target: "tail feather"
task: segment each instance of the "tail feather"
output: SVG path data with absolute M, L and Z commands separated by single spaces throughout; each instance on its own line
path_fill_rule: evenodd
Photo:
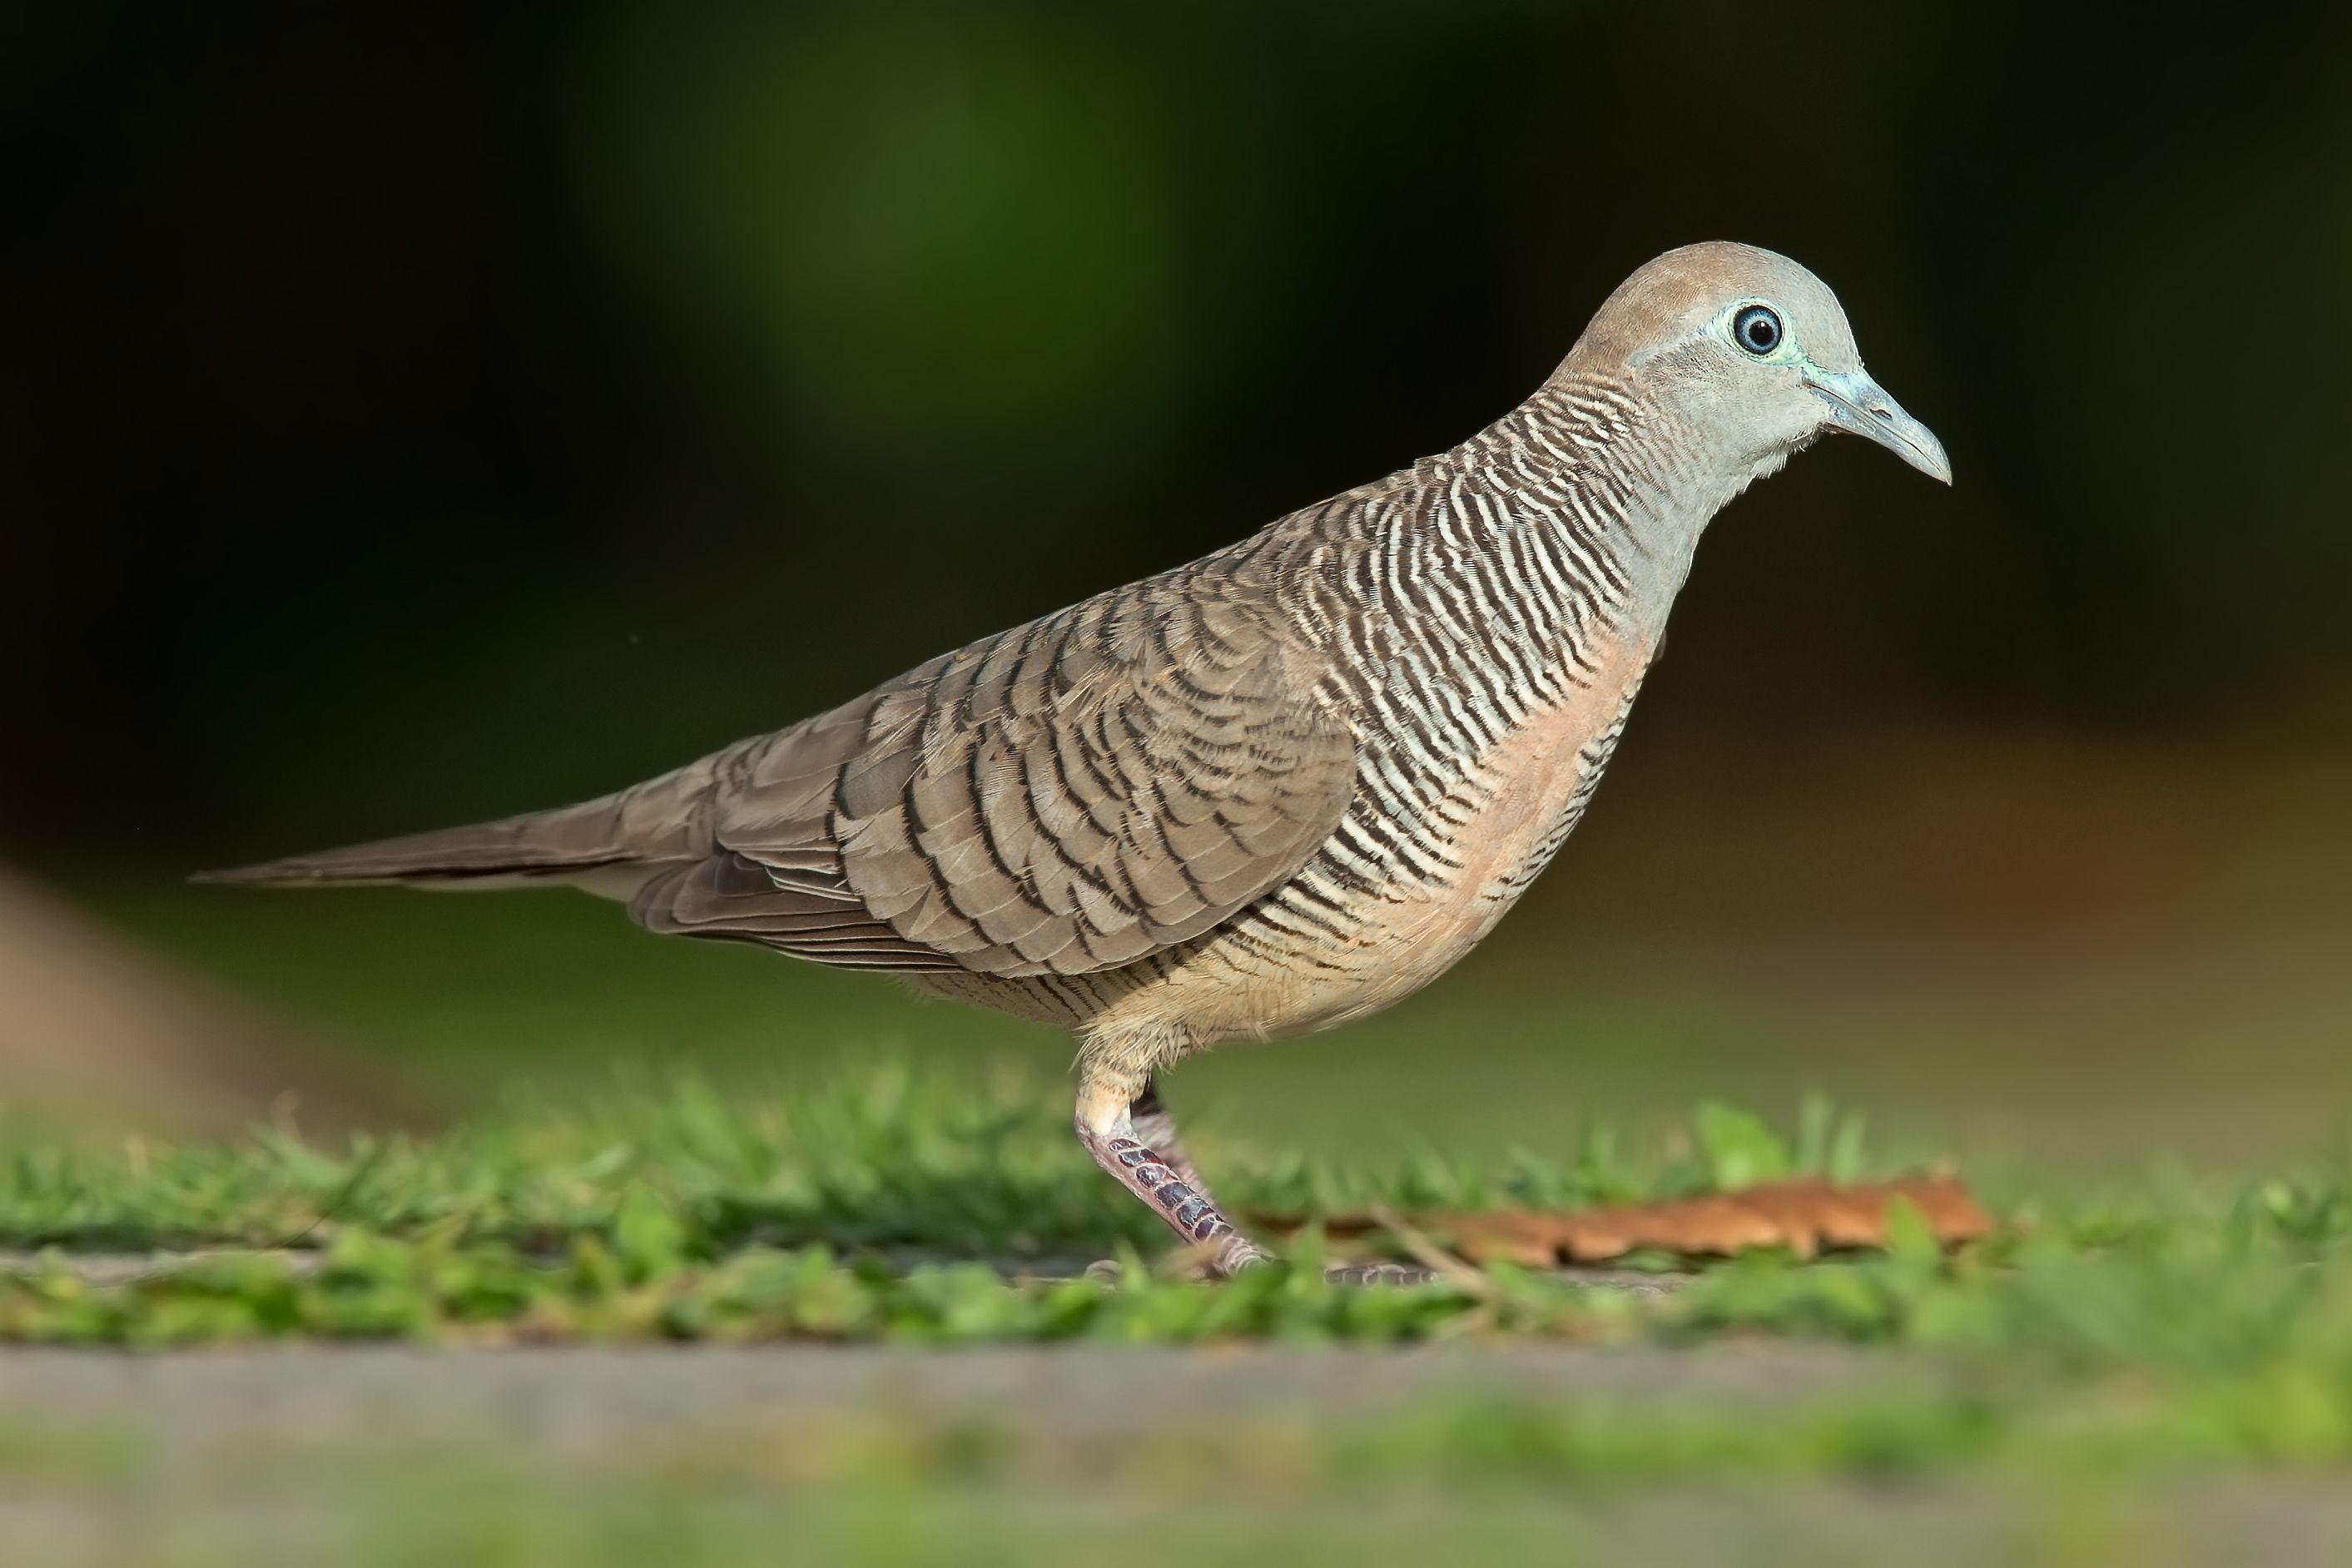
M 643 879 L 627 872 L 699 858 L 710 852 L 709 799 L 717 758 L 707 759 L 625 791 L 578 805 L 470 826 L 420 833 L 200 874 L 194 880 L 210 884 L 264 886 L 396 884 L 485 887 L 541 880 L 610 882 L 620 891 Z

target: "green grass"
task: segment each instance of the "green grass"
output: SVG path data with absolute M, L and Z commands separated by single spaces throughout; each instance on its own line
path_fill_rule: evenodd
M 2236 1529 L 2199 1488 L 2326 1484 L 2352 1467 L 2352 1183 L 2332 1163 L 2225 1190 L 2160 1182 L 2126 1201 L 2018 1182 L 1993 1194 L 2001 1234 L 1953 1254 L 1906 1222 L 1886 1254 L 1808 1263 L 1769 1253 L 1705 1266 L 1678 1290 L 1654 1297 L 1500 1268 L 1432 1288 L 1331 1289 L 1311 1229 L 1289 1261 L 1217 1286 L 1170 1276 L 1150 1218 L 1083 1161 L 1053 1097 L 1026 1082 L 893 1069 L 755 1098 L 682 1077 L 572 1103 L 528 1097 L 442 1134 L 314 1142 L 272 1128 L 217 1145 L 20 1146 L 0 1169 L 0 1242 L 39 1255 L 0 1287 L 0 1340 L 151 1349 L 284 1341 L 512 1345 L 621 1342 L 881 1343 L 922 1352 L 991 1343 L 1395 1347 L 1425 1343 L 1715 1348 L 1835 1341 L 1888 1373 L 1757 1411 L 1599 1394 L 1551 1402 L 1471 1394 L 1339 1422 L 1303 1410 L 1140 1426 L 1135 1442 L 1107 1445 L 1020 1412 L 945 1422 L 891 1409 L 775 1414 L 761 1429 L 668 1440 L 591 1461 L 487 1449 L 454 1434 L 431 1444 L 163 1457 L 122 1432 L 0 1429 L 0 1489 L 86 1498 L 101 1516 L 160 1483 L 253 1503 L 274 1529 L 309 1518 L 295 1560 L 394 1563 L 874 1562 L 1077 1563 L 1112 1536 L 1144 1530 L 1179 1556 L 1402 1563 L 1466 1552 L 1493 1562 L 1617 1562 L 1703 1505 L 1713 1543 L 1659 1560 L 1720 1561 L 1748 1519 L 1775 1520 L 1782 1559 L 1742 1542 L 1738 1561 L 1876 1562 L 1879 1535 L 1969 1522 L 1948 1557 L 1916 1541 L 1910 1561 L 2146 1562 L 2147 1542 Z M 1813 1104 L 1783 1131 L 1717 1104 L 1656 1141 L 1588 1129 L 1563 1160 L 1338 1165 L 1211 1143 L 1236 1205 L 1286 1213 L 1622 1200 L 1805 1170 L 1884 1175 L 1852 1120 Z M 155 1541 L 116 1540 L 94 1561 L 250 1562 L 242 1506 L 204 1504 Z M 127 1282 L 91 1284 L 74 1254 L 95 1248 L 153 1253 Z M 1120 1259 L 1114 1279 L 1022 1278 L 1023 1260 Z M 2155 1527 L 2138 1500 L 2156 1490 L 2189 1516 Z
M 1085 1161 L 1053 1107 L 1022 1082 L 898 1068 L 796 1095 L 728 1096 L 699 1079 L 678 1078 L 572 1109 L 520 1099 L 502 1114 L 432 1137 L 360 1134 L 333 1149 L 267 1127 L 235 1143 L 173 1148 L 136 1142 L 107 1153 L 20 1146 L 0 1179 L 0 1243 L 43 1255 L 0 1292 L 0 1335 L 25 1340 L 169 1342 L 305 1334 L 572 1337 L 1192 1340 L 1293 1334 L 1402 1340 L 1488 1327 L 1595 1333 L 1617 1301 L 1512 1277 L 1509 1288 L 1347 1292 L 1277 1269 L 1221 1290 L 1156 1278 L 1141 1260 L 1167 1241 L 1156 1220 Z M 1639 1161 L 1605 1128 L 1589 1131 L 1572 1161 L 1556 1166 L 1524 1154 L 1496 1170 L 1426 1158 L 1384 1169 L 1299 1159 L 1232 1165 L 1232 1200 L 1251 1213 L 1305 1217 L 1382 1205 L 1403 1211 L 1512 1204 L 1559 1208 L 1721 1188 L 1801 1168 L 1861 1174 L 1860 1126 L 1810 1104 L 1790 1145 L 1744 1112 L 1705 1106 L 1678 1152 Z M 93 1287 L 72 1266 L 67 1251 L 159 1252 L 164 1260 L 125 1285 Z M 1076 1280 L 1006 1283 L 1032 1259 L 1067 1265 L 1123 1258 L 1124 1289 Z
M 135 1139 L 106 1152 L 23 1139 L 0 1171 L 0 1246 L 130 1249 L 300 1245 L 358 1231 L 558 1251 L 583 1234 L 615 1234 L 617 1215 L 659 1212 L 679 1224 L 694 1255 L 709 1258 L 747 1246 L 922 1248 L 945 1257 L 1098 1256 L 1121 1244 L 1155 1247 L 1165 1235 L 1154 1218 L 1084 1159 L 1061 1110 L 1064 1096 L 1012 1073 L 994 1076 L 895 1064 L 833 1077 L 808 1089 L 751 1093 L 725 1089 L 697 1075 L 629 1075 L 614 1092 L 568 1103 L 518 1090 L 499 1111 L 434 1135 L 358 1132 L 333 1147 L 267 1125 L 233 1142 L 172 1147 Z M 1711 1103 L 1656 1150 L 1636 1151 L 1606 1124 L 1589 1126 L 1557 1163 L 1521 1150 L 1494 1167 L 1424 1153 L 1382 1165 L 1295 1155 L 1250 1162 L 1212 1133 L 1196 1141 L 1238 1203 L 1253 1212 L 1307 1216 L 1381 1204 L 1409 1209 L 1519 1205 L 1560 1208 L 1723 1189 L 1801 1170 L 1853 1180 L 1867 1173 L 1860 1122 L 1814 1098 L 1803 1103 L 1789 1140 L 1746 1112 Z
M 1687 1343 L 1727 1336 L 1823 1339 L 1902 1347 L 2067 1382 L 2101 1396 L 2010 1422 L 1957 1405 L 1888 1426 L 1881 1411 L 1844 1413 L 1813 1434 L 1608 1435 L 1610 1454 L 1838 1466 L 1872 1444 L 1948 1452 L 2057 1447 L 2125 1466 L 2202 1455 L 2294 1462 L 2352 1459 L 2352 1189 L 2334 1169 L 2216 1195 L 2179 1187 L 2121 1204 L 2025 1191 L 2005 1195 L 2000 1236 L 1952 1255 L 1909 1223 L 1887 1254 L 1809 1264 L 1772 1253 L 1717 1264 L 1660 1300 L 1498 1268 L 1454 1283 L 1410 1289 L 1327 1287 L 1311 1228 L 1293 1261 L 1217 1287 L 1166 1277 L 1146 1261 L 1162 1244 L 1148 1216 L 1078 1156 L 1054 1106 L 1020 1088 L 898 1071 L 796 1096 L 749 1100 L 687 1079 L 567 1110 L 541 1100 L 432 1138 L 362 1136 L 331 1149 L 267 1129 L 232 1144 L 77 1152 L 20 1148 L 0 1173 L 0 1239 L 45 1254 L 0 1288 L 0 1337 L 22 1342 L 161 1345 L 291 1338 L 553 1342 L 607 1340 L 1189 1342 L 1259 1340 L 1384 1343 L 1520 1337 Z M 1643 1151 L 1594 1129 L 1570 1162 L 1467 1168 L 1430 1160 L 1378 1170 L 1228 1156 L 1219 1168 L 1238 1207 L 1312 1215 L 1381 1202 L 1401 1210 L 1508 1203 L 1562 1205 L 1689 1191 L 1801 1169 L 1870 1173 L 1853 1126 L 1816 1107 L 1785 1140 L 1742 1112 L 1704 1106 L 1685 1136 Z M 162 1249 L 151 1268 L 123 1283 L 89 1283 L 65 1249 Z M 1589 1467 L 1599 1438 L 1570 1426 L 1522 1435 L 1543 1463 Z M 1117 1280 L 1020 1278 L 1023 1259 L 1123 1258 Z

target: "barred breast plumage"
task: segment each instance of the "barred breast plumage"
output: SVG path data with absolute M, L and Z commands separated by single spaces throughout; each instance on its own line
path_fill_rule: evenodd
M 1559 847 L 1597 784 L 1649 658 L 1645 598 L 1678 580 L 1688 552 L 1632 561 L 1616 539 L 1634 498 L 1669 476 L 1663 452 L 1645 466 L 1625 399 L 1603 386 L 1556 385 L 1462 447 L 1280 521 L 1244 543 L 1144 588 L 1150 597 L 1216 595 L 1285 648 L 1307 701 L 1338 719 L 1346 739 L 1344 778 L 1317 798 L 1317 833 L 1279 858 L 1280 875 L 1205 928 L 1116 965 L 1060 965 L 1044 973 L 935 971 L 920 977 L 928 987 L 1087 1031 L 1090 1053 L 1142 1071 L 1213 1042 L 1319 1027 L 1391 1003 L 1436 976 L 1477 942 Z M 1596 488 L 1573 453 L 1605 438 L 1628 483 Z
M 622 897 L 651 931 L 755 942 L 828 964 L 893 972 L 925 988 L 1074 1028 L 1081 1037 L 1080 1134 L 1098 1161 L 1230 1269 L 1255 1258 L 1175 1150 L 1151 1074 L 1214 1042 L 1319 1027 L 1388 1005 L 1439 975 L 1481 938 L 1552 858 L 1584 810 L 1619 738 L 1706 520 L 1822 430 L 1854 429 L 1947 479 L 1941 447 L 1864 374 L 1837 301 L 1809 272 L 1768 252 L 1718 244 L 1667 253 L 1620 287 L 1558 372 L 1529 400 L 1458 447 L 1279 521 L 1234 546 L 935 658 L 842 707 L 605 798 L 556 811 L 266 864 L 224 880 L 489 885 L 555 878 Z

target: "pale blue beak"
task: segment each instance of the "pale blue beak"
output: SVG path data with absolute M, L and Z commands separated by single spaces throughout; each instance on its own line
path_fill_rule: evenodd
M 1827 405 L 1835 428 L 1864 437 L 1891 450 L 1914 468 L 1948 485 L 1952 482 L 1952 469 L 1943 444 L 1925 425 L 1904 411 L 1895 400 L 1859 368 L 1853 373 L 1831 373 L 1806 365 L 1803 384 Z

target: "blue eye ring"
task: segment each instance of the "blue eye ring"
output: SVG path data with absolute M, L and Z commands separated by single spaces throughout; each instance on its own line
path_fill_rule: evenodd
M 1780 345 L 1784 336 L 1784 330 L 1779 314 L 1766 305 L 1750 305 L 1738 311 L 1732 323 L 1732 334 L 1736 342 L 1747 352 L 1759 357 L 1768 356 Z

